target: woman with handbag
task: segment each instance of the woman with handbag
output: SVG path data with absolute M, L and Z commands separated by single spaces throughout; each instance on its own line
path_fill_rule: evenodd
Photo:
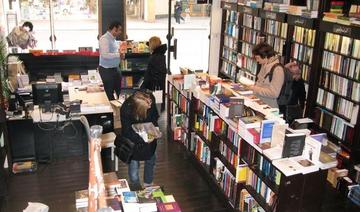
M 166 76 L 167 72 L 166 65 L 166 58 L 165 54 L 167 50 L 167 48 L 166 44 L 161 44 L 161 41 L 159 37 L 155 36 L 154 36 L 149 39 L 148 45 L 151 53 L 148 64 L 147 69 L 147 71 L 145 72 L 143 84 L 141 86 L 142 89 L 147 89 L 153 91 L 157 90 L 161 90 L 164 91 L 165 89 Z M 164 93 L 163 91 L 162 104 L 162 109 L 166 108 L 165 107 L 164 100 Z
M 139 176 L 140 161 L 144 161 L 144 187 L 150 186 L 153 182 L 154 170 L 156 158 L 155 151 L 156 151 L 157 143 L 156 139 L 145 142 L 143 138 L 133 130 L 132 124 L 152 122 L 154 126 L 158 126 L 158 122 L 159 115 L 157 111 L 154 98 L 152 94 L 147 93 L 144 91 L 137 91 L 125 101 L 121 107 L 120 113 L 121 117 L 122 131 L 121 137 L 125 138 L 125 140 L 128 140 L 134 144 L 133 152 L 131 157 L 129 161 L 128 170 L 130 184 L 137 187 L 141 186 Z M 115 145 L 120 148 L 124 139 L 119 139 L 120 141 L 116 142 Z

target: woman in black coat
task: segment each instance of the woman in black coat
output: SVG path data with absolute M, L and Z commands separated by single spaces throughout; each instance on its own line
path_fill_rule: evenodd
M 143 89 L 147 89 L 153 91 L 157 89 L 165 90 L 165 83 L 167 71 L 166 66 L 166 58 L 165 54 L 167 50 L 167 48 L 166 44 L 161 45 L 161 42 L 159 37 L 154 36 L 149 39 L 149 46 L 151 54 L 150 58 L 149 59 L 147 70 L 145 73 L 143 85 L 142 83 L 141 88 Z
M 144 187 L 151 185 L 153 181 L 154 169 L 156 158 L 155 152 L 157 145 L 156 139 L 149 143 L 147 143 L 133 130 L 132 125 L 138 123 L 152 122 L 156 126 L 158 126 L 158 120 L 159 116 L 158 112 L 156 108 L 154 96 L 150 93 L 143 92 L 137 91 L 125 101 L 121 107 L 120 114 L 121 116 L 122 132 L 121 136 L 128 138 L 131 142 L 135 143 L 135 150 L 128 168 L 128 171 L 130 182 L 133 186 L 140 186 L 139 171 L 140 161 L 145 161 L 144 166 Z

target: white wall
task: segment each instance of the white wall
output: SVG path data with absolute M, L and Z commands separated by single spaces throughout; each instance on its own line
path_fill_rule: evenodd
M 221 31 L 221 22 L 222 16 L 221 1 L 213 1 L 212 7 L 211 10 L 210 31 L 210 41 L 209 62 L 209 74 L 214 75 L 218 75 L 219 69 L 218 64 L 219 66 L 219 51 L 220 47 Z

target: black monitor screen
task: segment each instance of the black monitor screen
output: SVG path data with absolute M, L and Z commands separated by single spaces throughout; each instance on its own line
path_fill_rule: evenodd
M 63 102 L 62 88 L 61 83 L 47 83 L 43 84 L 34 84 L 32 85 L 33 99 L 34 105 L 43 105 L 47 103 L 48 104 L 57 104 Z

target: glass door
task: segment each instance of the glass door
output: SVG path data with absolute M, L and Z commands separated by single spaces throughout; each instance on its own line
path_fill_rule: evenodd
M 46 50 L 50 49 L 65 50 L 78 50 L 78 47 L 91 47 L 95 50 L 98 46 L 98 42 L 97 38 L 98 34 L 98 0 L 17 0 L 15 1 L 8 1 L 11 3 L 5 7 L 8 7 L 7 17 L 12 17 L 11 15 L 15 14 L 17 25 L 21 25 L 23 22 L 28 21 L 32 22 L 34 29 L 34 35 L 38 42 L 35 48 Z M 56 38 L 51 41 L 52 34 Z
M 179 67 L 186 67 L 194 69 L 201 69 L 207 71 L 208 67 L 208 60 L 210 23 L 209 8 L 210 3 L 204 3 L 191 0 L 183 0 L 179 1 L 173 0 L 126 0 L 127 39 L 137 41 L 147 41 L 150 37 L 155 36 L 160 37 L 161 41 L 168 44 L 168 49 L 173 50 L 174 40 L 177 39 L 177 46 L 176 51 L 177 58 L 175 61 L 173 54 L 167 53 L 167 64 L 172 73 L 179 73 Z M 175 5 L 180 5 L 177 11 L 181 15 L 179 23 L 175 16 Z
M 98 42 L 97 38 L 98 34 L 98 0 L 52 0 L 53 7 L 54 27 L 54 33 L 56 37 L 56 44 L 55 49 L 62 50 L 78 50 L 78 47 L 91 47 L 94 51 L 98 46 Z
M 37 41 L 35 48 L 38 49 L 51 49 L 51 44 L 49 38 L 51 34 L 49 25 L 50 21 L 49 4 L 49 0 L 21 0 L 19 1 L 12 1 L 10 7 L 9 13 L 13 13 L 17 15 L 18 18 L 17 25 L 20 25 L 26 21 L 30 21 L 33 25 L 33 32 L 35 37 Z

